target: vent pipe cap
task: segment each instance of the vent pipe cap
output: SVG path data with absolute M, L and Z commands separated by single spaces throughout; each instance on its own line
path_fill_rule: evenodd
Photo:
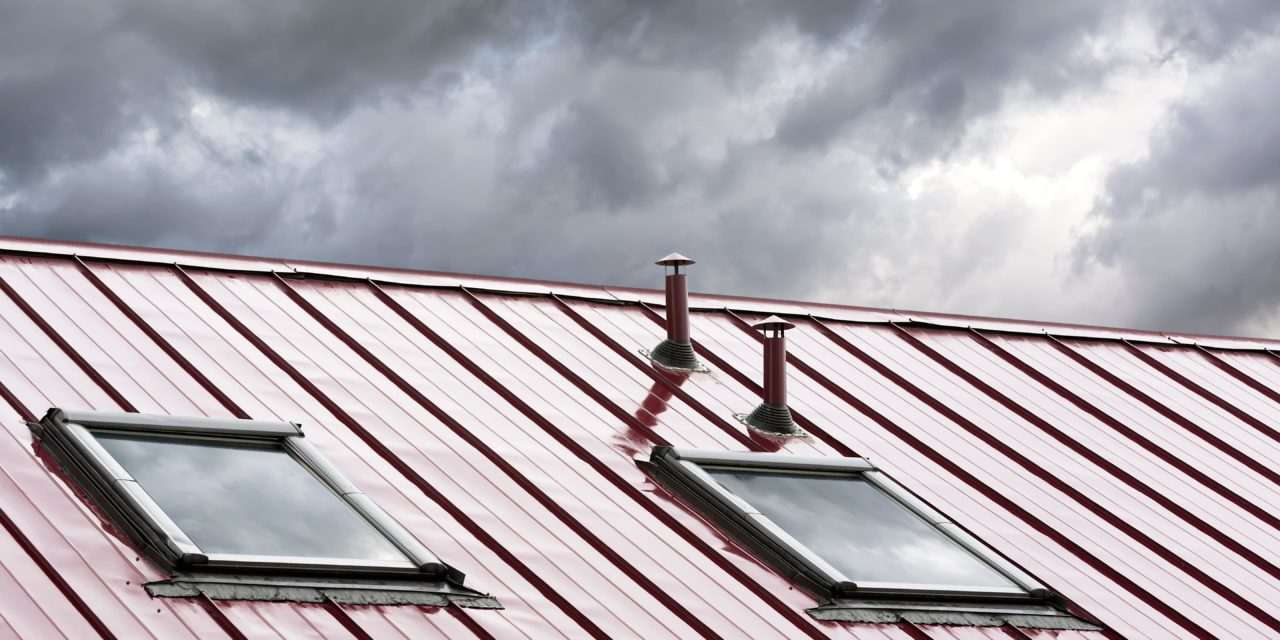
M 690 265 L 696 263 L 695 261 L 680 254 L 674 252 L 655 262 L 655 264 L 665 266 L 674 266 L 674 267 Z
M 795 328 L 795 325 L 782 319 L 775 315 L 772 315 L 767 318 L 759 322 L 752 325 L 753 328 L 762 331 L 768 331 L 773 330 L 784 331 Z

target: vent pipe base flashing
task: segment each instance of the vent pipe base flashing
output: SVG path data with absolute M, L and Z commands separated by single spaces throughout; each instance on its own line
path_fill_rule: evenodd
M 697 360 L 691 341 L 666 339 L 655 347 L 648 355 L 653 362 L 667 369 L 694 371 L 702 371 L 706 368 Z
M 794 422 L 790 410 L 786 404 L 761 403 L 749 414 L 742 419 L 748 426 L 770 435 L 800 435 L 800 431 Z

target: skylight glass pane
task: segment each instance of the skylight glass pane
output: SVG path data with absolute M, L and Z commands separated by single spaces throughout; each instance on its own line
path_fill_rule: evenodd
M 1012 582 L 903 505 L 861 477 L 788 473 L 765 473 L 733 469 L 710 468 L 706 471 L 723 486 L 747 502 L 854 582 L 879 582 L 960 587 L 1017 587 Z
M 407 561 L 406 557 L 379 532 L 308 469 L 278 446 L 241 444 L 222 441 L 135 436 L 96 432 L 95 437 L 202 551 L 209 554 L 233 554 L 327 558 L 360 561 Z

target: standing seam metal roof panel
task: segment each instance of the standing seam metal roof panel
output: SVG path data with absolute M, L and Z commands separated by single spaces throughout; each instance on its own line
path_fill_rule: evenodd
M 864 387 L 872 404 L 899 416 L 899 421 L 911 425 L 926 445 L 960 459 L 983 483 L 1012 498 L 1040 520 L 1080 541 L 1109 565 L 1126 567 L 1128 575 L 1164 601 L 1172 602 L 1196 624 L 1221 634 L 1254 635 L 1265 634 L 1268 627 L 1230 602 L 1231 590 L 1211 580 L 1187 579 L 1201 568 L 1158 555 L 1167 550 L 1167 541 L 1148 539 L 1167 533 L 1126 512 L 1109 510 L 1081 488 L 1093 482 L 1098 472 L 1083 464 L 1036 473 L 1040 468 L 1033 459 L 1015 460 L 1013 454 L 1027 455 L 1012 444 L 994 437 L 989 443 L 976 440 L 982 428 L 968 429 L 895 382 L 880 375 L 873 378 L 875 387 Z M 913 366 L 907 351 L 877 330 L 857 332 L 858 345 L 889 370 L 903 371 Z M 1135 501 L 1131 507 L 1151 509 L 1150 505 Z M 861 364 L 846 362 L 845 367 L 862 368 Z M 999 452 L 994 446 L 1005 445 L 1009 452 Z M 1127 491 L 1117 497 L 1130 498 Z M 863 375 L 871 376 L 878 372 L 867 371 Z
M 1239 504 L 1259 502 L 1253 493 L 1251 501 L 1235 491 L 1228 478 L 1237 471 L 1233 466 L 1207 467 L 1198 457 L 1177 455 L 1178 470 L 1168 463 L 1153 464 L 1145 453 L 1150 447 L 1161 453 L 1169 452 L 1154 442 L 1141 443 L 1129 437 L 1117 437 L 1111 425 L 1103 424 L 1087 411 L 1062 398 L 1054 397 L 1053 392 L 1020 375 L 1017 370 L 965 337 L 929 331 L 914 333 L 972 371 L 981 371 L 987 381 L 1035 411 L 1082 445 L 1086 451 L 1100 456 L 1123 471 L 1129 472 L 1167 496 L 1177 496 L 1179 503 L 1218 529 L 1227 530 L 1231 538 L 1251 541 L 1251 546 L 1275 561 L 1275 550 L 1280 547 L 1274 519 L 1260 520 L 1256 514 L 1247 512 Z M 1257 479 L 1242 483 L 1244 488 L 1256 490 L 1265 488 Z
M 336 319 L 342 330 L 355 337 L 408 383 L 437 399 L 446 410 L 460 419 L 467 418 L 468 427 L 489 444 L 537 491 L 553 495 L 570 520 L 585 523 L 615 551 L 634 544 L 618 526 L 629 519 L 606 494 L 594 495 L 589 469 L 570 472 L 575 465 L 558 457 L 538 440 L 522 435 L 516 423 L 527 420 L 511 409 L 503 411 L 500 399 L 490 397 L 481 390 L 454 385 L 441 389 L 434 388 L 442 381 L 466 375 L 437 365 L 424 372 L 415 370 L 427 363 L 435 363 L 437 356 L 419 341 L 411 341 L 409 331 L 405 326 L 393 331 L 378 330 L 394 320 L 365 313 L 357 320 L 346 316 L 366 306 L 352 294 L 343 298 L 342 302 L 313 300 L 330 318 Z M 689 575 L 676 578 L 664 572 L 655 572 L 650 579 L 666 579 L 661 588 L 666 592 L 676 594 L 684 605 L 695 605 L 702 597 Z M 677 557 L 654 558 L 644 556 L 631 564 L 638 567 L 655 567 L 680 561 Z M 636 545 L 635 553 L 645 556 L 665 550 L 659 545 Z M 334 290 L 322 285 L 299 286 L 305 297 L 313 297 L 316 289 Z M 698 611 L 715 618 L 720 612 L 704 607 Z M 364 332 L 383 333 L 378 345 L 371 344 L 375 337 Z M 568 545 L 579 544 L 570 533 L 563 542 Z M 736 621 L 722 619 L 727 628 L 735 628 Z M 469 415 L 483 408 L 482 415 Z M 642 519 L 633 524 L 642 526 Z
M 1058 502 L 1033 484 L 1017 483 L 997 493 L 1028 512 L 1023 518 L 983 499 L 982 469 L 962 457 L 958 450 L 930 448 L 927 442 L 907 437 L 930 429 L 940 420 L 910 401 L 896 403 L 898 410 L 884 405 L 893 395 L 893 390 L 884 388 L 885 381 L 873 373 L 839 363 L 844 357 L 819 340 L 813 340 L 813 352 L 808 351 L 796 331 L 790 341 L 793 363 L 822 363 L 815 373 L 835 383 L 837 389 L 863 399 L 883 422 L 833 396 L 832 390 L 819 384 L 800 367 L 795 365 L 789 387 L 792 407 L 827 427 L 840 441 L 849 443 L 858 454 L 866 457 L 994 547 L 1045 581 L 1049 586 L 1081 602 L 1094 615 L 1131 622 L 1146 618 L 1170 638 L 1186 633 L 1170 621 L 1163 621 L 1122 588 L 1096 576 L 1101 565 L 1091 567 L 1078 555 L 1057 546 L 1078 538 L 1089 541 L 1078 533 L 1078 527 L 1089 524 L 1085 518 L 1073 525 L 1062 523 L 1052 530 L 1063 538 L 1056 544 L 1030 527 L 1026 518 L 1035 518 L 1034 509 L 1057 509 Z M 702 334 L 709 339 L 721 338 L 730 322 L 717 321 L 715 333 L 704 322 Z M 732 340 L 717 340 L 715 348 L 722 352 L 735 348 L 736 334 Z M 1042 498 L 1015 498 L 1026 491 L 1037 491 Z M 967 470 L 972 477 L 966 481 L 956 477 L 956 469 Z M 942 464 L 943 459 L 957 468 L 952 470 Z M 889 424 L 895 424 L 901 431 L 889 431 Z M 955 445 L 969 449 L 962 438 Z M 938 457 L 923 455 L 930 450 Z M 1109 534 L 1099 542 L 1108 543 Z M 1105 615 L 1114 606 L 1113 616 Z
M 9 415 L 0 458 L 0 599 L 30 604 L 0 610 L 0 633 L 29 637 L 532 637 L 627 636 L 937 638 L 1257 637 L 1277 634 L 1276 521 L 1264 510 L 1276 496 L 1280 367 L 1274 342 L 1153 333 L 699 295 L 694 296 L 693 338 L 710 372 L 682 376 L 657 372 L 637 353 L 661 340 L 660 292 L 0 238 L 0 386 Z M 297 420 L 321 450 L 397 520 L 505 605 L 503 610 L 150 598 L 139 584 L 162 577 L 67 482 L 21 422 L 54 407 Z M 802 612 L 817 603 L 651 481 L 634 465 L 654 444 L 822 455 L 866 455 L 903 484 L 1114 630 L 1105 634 L 996 627 L 818 622 Z M 791 408 L 810 437 L 784 441 L 749 435 L 731 415 L 758 403 L 761 343 L 746 323 L 770 313 L 791 314 Z

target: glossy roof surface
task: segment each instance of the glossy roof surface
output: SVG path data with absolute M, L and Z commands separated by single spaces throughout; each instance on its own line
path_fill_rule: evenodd
M 663 339 L 662 292 L 0 238 L 0 518 L 0 637 L 419 637 L 1036 638 L 1260 638 L 1280 635 L 1280 363 L 1271 341 L 1199 337 L 702 295 L 691 297 L 693 337 L 710 372 L 678 377 L 657 372 L 637 353 Z M 297 421 L 315 446 L 434 553 L 468 573 L 467 584 L 496 595 L 505 610 L 151 599 L 139 584 L 164 577 L 109 528 L 66 482 L 24 424 L 50 407 Z M 1107 633 L 980 627 L 817 622 L 803 612 L 817 603 L 744 552 L 646 477 L 634 462 L 657 444 L 742 451 L 779 449 L 809 455 L 862 455 L 1112 630 Z M 758 404 L 762 345 L 749 325 L 773 313 L 790 321 L 790 406 L 807 439 L 771 441 L 749 436 L 732 416 Z

